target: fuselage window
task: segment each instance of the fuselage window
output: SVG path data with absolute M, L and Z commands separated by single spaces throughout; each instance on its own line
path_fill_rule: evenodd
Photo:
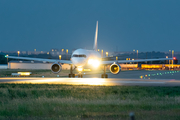
M 75 54 L 71 57 L 82 57 L 86 58 L 86 55 L 79 55 Z

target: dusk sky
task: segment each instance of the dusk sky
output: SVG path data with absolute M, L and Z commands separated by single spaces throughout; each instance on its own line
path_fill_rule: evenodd
M 25 51 L 33 51 L 35 48 L 38 51 L 48 51 L 52 48 L 63 49 L 73 49 L 82 48 L 91 49 L 93 48 L 96 22 L 98 19 L 99 25 L 98 44 L 98 48 L 108 51 L 117 51 L 133 51 L 133 49 L 138 50 L 141 52 L 146 51 L 167 51 L 171 50 L 180 51 L 180 0 L 0 0 L 0 51 L 14 51 L 18 50 Z

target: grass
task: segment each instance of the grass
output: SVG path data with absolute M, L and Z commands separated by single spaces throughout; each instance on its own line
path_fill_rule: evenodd
M 75 86 L 69 85 L 47 84 L 10 84 L 4 83 L 0 85 L 0 119 L 30 119 L 28 120 L 41 119 L 53 120 L 60 119 L 83 119 L 87 120 L 96 119 L 100 120 L 119 119 L 129 120 L 129 114 L 132 110 L 135 114 L 136 120 L 150 120 L 154 119 L 158 120 L 167 119 L 175 120 L 180 119 L 180 87 L 149 87 L 127 86 L 97 86 L 79 85 Z

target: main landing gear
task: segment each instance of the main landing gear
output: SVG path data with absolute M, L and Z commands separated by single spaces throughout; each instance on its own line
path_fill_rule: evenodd
M 69 77 L 70 79 L 71 77 L 75 78 L 75 74 L 73 74 L 73 66 L 71 65 Z
M 69 74 L 69 78 L 73 77 L 74 78 L 75 78 L 75 74 Z
M 106 73 L 106 66 L 104 64 L 104 72 L 101 76 L 101 78 L 108 78 L 108 75 Z

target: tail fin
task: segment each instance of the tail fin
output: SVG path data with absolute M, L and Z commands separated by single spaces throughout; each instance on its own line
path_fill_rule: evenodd
M 93 48 L 96 52 L 97 50 L 97 44 L 98 32 L 98 20 L 96 24 L 96 29 L 94 42 L 94 48 Z

